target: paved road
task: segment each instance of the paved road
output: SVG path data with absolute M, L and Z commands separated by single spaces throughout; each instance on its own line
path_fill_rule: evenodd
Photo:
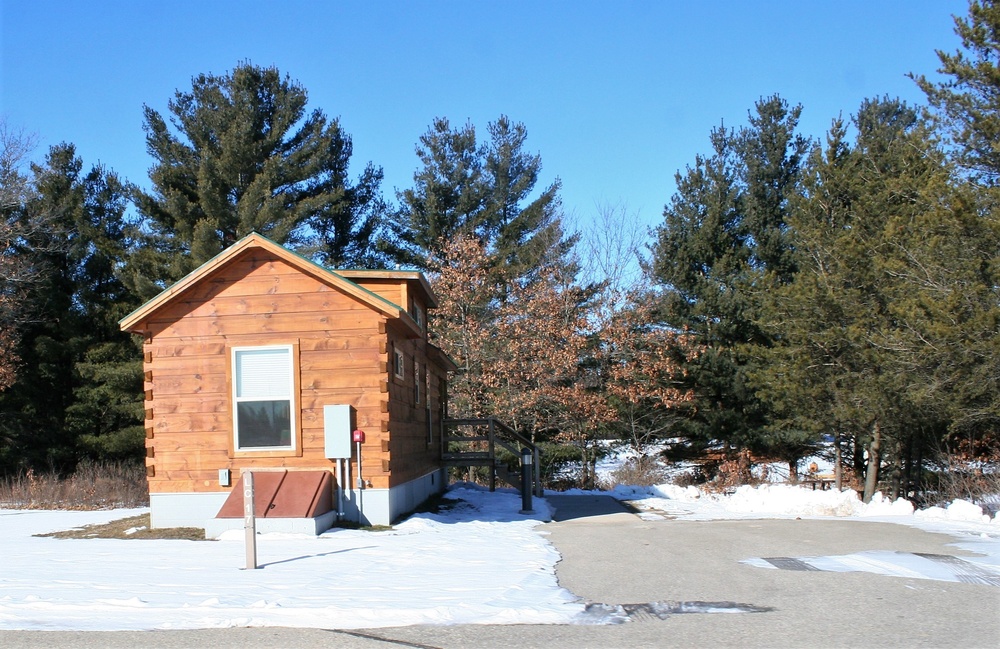
M 904 526 L 854 521 L 773 520 L 692 522 L 672 521 L 643 521 L 612 500 L 599 497 L 553 497 L 558 520 L 542 529 L 564 557 L 556 569 L 561 585 L 588 601 L 609 604 L 693 601 L 744 604 L 767 612 L 674 614 L 662 620 L 649 616 L 619 625 L 407 627 L 348 632 L 305 629 L 234 629 L 193 631 L 92 633 L 72 632 L 0 632 L 0 646 L 9 649 L 63 647 L 105 647 L 113 649 L 231 648 L 326 647 L 361 649 L 407 647 L 453 649 L 482 648 L 749 647 L 802 646 L 825 647 L 995 647 L 1000 645 L 1000 587 L 888 577 L 871 574 L 768 570 L 739 563 L 744 558 L 837 555 L 867 550 L 879 550 L 961 555 L 948 538 Z

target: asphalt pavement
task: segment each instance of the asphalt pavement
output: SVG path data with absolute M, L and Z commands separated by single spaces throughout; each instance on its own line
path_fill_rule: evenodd
M 0 648 L 19 649 L 60 647 L 125 649 L 228 648 L 330 647 L 356 649 L 407 647 L 449 649 L 541 647 L 559 649 L 669 647 L 1000 647 L 1000 586 L 880 576 L 875 574 L 766 569 L 739 563 L 747 558 L 839 555 L 876 550 L 963 556 L 949 536 L 929 533 L 906 526 L 851 520 L 764 520 L 712 521 L 642 520 L 609 496 L 554 496 L 555 521 L 541 528 L 564 558 L 556 567 L 560 584 L 593 606 L 594 611 L 626 611 L 623 623 L 595 625 L 421 626 L 350 631 L 272 628 L 129 632 L 0 631 Z

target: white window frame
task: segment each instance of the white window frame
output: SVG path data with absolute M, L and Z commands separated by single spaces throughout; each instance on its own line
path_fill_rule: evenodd
M 233 448 L 236 453 L 249 452 L 272 451 L 285 453 L 290 452 L 294 453 L 297 449 L 297 401 L 295 393 L 296 386 L 295 375 L 297 364 L 295 360 L 295 346 L 290 344 L 268 345 L 232 347 L 230 360 L 232 381 L 231 392 L 232 404 Z M 239 396 L 240 377 L 237 360 L 240 354 L 244 352 L 275 351 L 280 350 L 287 352 L 289 369 L 288 384 L 288 396 L 282 395 L 277 398 L 243 397 Z M 286 399 L 289 404 L 289 444 L 272 446 L 241 446 L 240 441 L 238 407 L 239 403 L 259 401 L 278 401 Z

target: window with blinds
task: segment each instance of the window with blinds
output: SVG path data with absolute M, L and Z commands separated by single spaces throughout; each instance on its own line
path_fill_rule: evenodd
M 293 407 L 294 366 L 291 346 L 275 346 L 271 347 L 233 348 L 233 389 L 235 446 L 238 451 L 293 449 L 294 411 Z

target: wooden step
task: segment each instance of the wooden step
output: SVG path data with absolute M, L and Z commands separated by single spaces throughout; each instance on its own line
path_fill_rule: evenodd
M 443 460 L 442 465 L 449 467 L 469 467 L 467 466 L 488 467 L 493 466 L 493 462 L 488 460 L 450 459 L 452 460 Z
M 489 452 L 452 452 L 442 454 L 442 459 L 448 461 L 456 461 L 469 460 L 473 461 L 480 460 L 489 460 L 492 464 L 495 458 Z

